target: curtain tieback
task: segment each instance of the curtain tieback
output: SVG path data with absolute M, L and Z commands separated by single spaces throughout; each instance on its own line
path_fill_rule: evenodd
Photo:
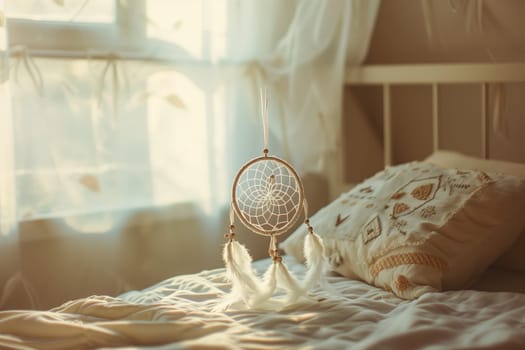
M 13 75 L 16 82 L 18 79 L 18 75 L 20 64 L 23 64 L 33 83 L 35 87 L 38 94 L 42 96 L 44 88 L 44 83 L 41 71 L 35 61 L 33 57 L 31 56 L 27 47 L 22 45 L 17 45 L 10 48 L 11 57 L 15 58 L 14 62 L 13 71 Z
M 106 63 L 98 79 L 98 82 L 96 88 L 97 101 L 99 106 L 102 104 L 105 85 L 107 75 L 110 74 L 110 80 L 112 88 L 111 103 L 114 117 L 118 114 L 118 108 L 121 85 L 121 81 L 123 81 L 127 92 L 129 89 L 129 84 L 128 77 L 119 55 L 115 53 L 109 53 L 106 58 Z

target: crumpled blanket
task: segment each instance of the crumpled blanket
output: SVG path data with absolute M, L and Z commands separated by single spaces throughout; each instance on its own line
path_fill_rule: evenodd
M 48 311 L 15 310 L 0 312 L 0 349 L 95 349 L 99 348 L 154 349 L 353 349 L 525 349 L 525 294 L 504 292 L 456 291 L 426 294 L 413 301 L 402 300 L 384 290 L 338 276 L 327 277 L 333 291 L 319 290 L 313 291 L 314 298 L 277 311 L 257 310 L 230 307 L 224 310 L 221 305 L 229 288 L 223 268 L 194 274 L 173 277 L 142 291 L 132 291 L 116 297 L 94 296 L 71 301 Z M 305 270 L 301 265 L 288 261 L 291 270 L 299 275 Z

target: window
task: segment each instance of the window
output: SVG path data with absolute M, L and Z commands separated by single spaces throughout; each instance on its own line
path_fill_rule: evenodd
M 188 62 L 197 61 L 219 61 L 227 55 L 227 0 L 204 0 L 198 1 L 176 0 L 69 0 L 66 7 L 63 0 L 7 0 L 10 32 L 9 37 L 11 46 L 21 45 L 31 48 L 32 54 L 48 56 L 59 56 L 64 55 L 85 56 L 87 49 L 93 54 L 110 52 L 117 53 L 120 57 L 137 58 L 156 58 Z
M 227 81 L 212 63 L 226 56 L 226 1 L 208 0 L 197 1 L 123 0 L 8 0 L 8 29 L 11 51 L 11 71 L 16 150 L 17 204 L 21 218 L 26 219 L 179 203 L 197 202 L 209 210 L 214 204 L 227 202 L 227 182 L 223 169 L 217 167 L 217 160 L 226 157 L 225 137 Z M 20 52 L 15 47 L 27 49 Z
M 144 35 L 145 29 L 139 22 L 133 23 L 134 17 L 144 14 L 144 2 L 140 0 L 127 1 L 121 0 L 69 0 L 66 7 L 63 0 L 7 0 L 9 33 L 10 44 L 30 47 L 33 53 L 41 55 L 56 55 L 60 53 L 85 52 L 87 47 L 94 50 L 127 52 L 138 48 Z

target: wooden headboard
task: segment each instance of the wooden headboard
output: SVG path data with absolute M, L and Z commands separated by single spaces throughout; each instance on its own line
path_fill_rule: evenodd
M 440 149 L 439 110 L 440 85 L 462 84 L 479 85 L 480 93 L 480 113 L 479 118 L 481 134 L 480 136 L 479 155 L 485 158 L 490 158 L 489 149 L 490 120 L 488 111 L 489 107 L 489 85 L 496 83 L 516 83 L 525 82 L 525 63 L 464 63 L 460 64 L 408 64 L 366 65 L 348 68 L 346 72 L 345 81 L 346 86 L 382 86 L 382 108 L 383 130 L 382 136 L 383 160 L 385 166 L 392 165 L 393 161 L 392 126 L 392 98 L 391 89 L 396 86 L 419 85 L 426 85 L 431 88 L 432 98 L 431 106 L 432 122 L 432 147 L 434 151 Z
M 439 114 L 438 105 L 439 97 L 438 88 L 440 84 L 479 84 L 481 91 L 481 111 L 480 120 L 482 133 L 481 138 L 481 154 L 488 159 L 488 137 L 487 98 L 488 84 L 495 83 L 525 82 L 525 63 L 475 64 L 425 64 L 403 65 L 367 65 L 347 69 L 345 80 L 347 85 L 381 85 L 383 89 L 384 161 L 385 165 L 392 165 L 392 138 L 391 97 L 390 90 L 393 85 L 427 84 L 432 86 L 433 150 L 439 149 Z

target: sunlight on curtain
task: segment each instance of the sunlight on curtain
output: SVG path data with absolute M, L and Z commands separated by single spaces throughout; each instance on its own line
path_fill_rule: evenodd
M 25 0 L 21 1 L 9 1 L 9 17 L 16 18 L 34 20 L 39 20 L 65 22 L 72 20 L 79 22 L 92 23 L 101 23 L 114 21 L 115 15 L 115 4 L 113 1 L 101 0 L 68 0 L 66 5 L 66 0 L 53 0 L 49 1 L 33 0 Z
M 280 117 L 280 123 L 276 119 L 274 124 L 281 126 L 280 140 L 285 144 L 287 155 L 302 172 L 311 171 L 325 174 L 334 189 L 341 178 L 340 162 L 341 152 L 341 122 L 344 79 L 346 64 L 360 65 L 365 59 L 379 5 L 379 0 L 365 1 L 298 1 L 295 14 L 286 33 L 279 42 L 276 48 L 266 60 L 254 61 L 251 73 L 260 85 L 261 80 L 271 85 L 274 95 L 274 103 L 278 104 L 279 112 L 271 115 Z
M 313 171 L 325 176 L 332 185 L 337 184 L 342 95 L 345 60 L 358 65 L 365 57 L 379 0 L 187 0 L 0 0 L 8 6 L 0 17 L 0 234 L 18 231 L 0 244 L 2 258 L 0 308 L 26 293 L 30 307 L 51 306 L 84 293 L 118 293 L 131 288 L 142 288 L 169 275 L 220 266 L 232 181 L 236 172 L 247 160 L 262 154 L 263 136 L 259 107 L 258 88 L 267 87 L 270 100 L 270 152 L 289 160 L 302 175 Z M 255 257 L 264 257 L 267 249 L 252 235 L 245 240 Z
M 177 44 L 190 58 L 200 60 L 215 61 L 220 58 L 225 58 L 228 39 L 227 35 L 228 25 L 228 2 L 224 0 L 204 0 L 196 1 L 174 0 L 169 1 L 157 0 L 149 0 L 145 3 L 148 20 L 147 31 L 148 38 L 168 44 Z M 157 46 L 157 52 L 168 51 L 168 46 Z
M 160 71 L 151 76 L 147 83 L 155 90 L 159 97 L 151 99 L 148 105 L 148 125 L 150 144 L 150 157 L 155 179 L 153 185 L 154 196 L 156 204 L 166 204 L 180 202 L 189 202 L 197 200 L 205 206 L 209 212 L 211 208 L 211 197 L 215 191 L 212 181 L 212 172 L 214 177 L 224 180 L 223 170 L 218 164 L 214 164 L 213 160 L 224 156 L 224 127 L 224 107 L 220 104 L 224 99 L 224 90 L 216 89 L 209 94 L 181 72 Z M 218 181 L 217 188 L 224 187 L 225 181 Z M 185 100 L 178 100 L 177 96 L 186 96 Z M 223 197 L 219 202 L 223 203 L 227 199 Z
M 19 214 L 22 219 L 53 217 L 70 217 L 85 213 L 104 213 L 178 203 L 195 203 L 209 215 L 225 204 L 228 182 L 224 164 L 227 160 L 225 142 L 227 112 L 225 106 L 227 75 L 209 62 L 219 55 L 224 56 L 225 38 L 225 2 L 187 2 L 167 2 L 147 1 L 144 13 L 131 13 L 129 20 L 137 26 L 144 26 L 148 37 L 139 43 L 145 48 L 139 54 L 154 60 L 129 60 L 118 52 L 108 52 L 105 56 L 89 57 L 98 48 L 86 47 L 85 58 L 41 57 L 30 49 L 19 45 L 11 48 L 12 81 L 16 136 L 16 169 Z M 98 225 L 88 224 L 83 218 L 79 226 L 68 220 L 73 225 L 100 231 L 107 229 L 111 220 L 98 220 Z M 19 6 L 17 14 L 31 13 L 29 6 Z M 48 8 L 44 13 L 46 21 L 52 17 Z
M 258 112 L 258 89 L 267 86 L 270 95 L 271 151 L 290 160 L 303 174 L 308 171 L 322 172 L 336 182 L 343 79 L 349 41 L 365 41 L 357 46 L 356 64 L 364 59 L 379 1 L 240 1 L 236 0 L 164 1 L 157 0 L 103 1 L 8 0 L 10 21 L 0 13 L 0 41 L 6 28 L 11 31 L 9 70 L 11 95 L 7 91 L 6 41 L 4 37 L 2 62 L 4 81 L 0 95 L 2 146 L 1 154 L 0 212 L 2 224 L 13 221 L 15 207 L 18 220 L 27 220 L 113 212 L 191 203 L 207 216 L 218 216 L 228 204 L 231 179 L 241 164 L 262 151 L 262 129 Z M 98 220 L 98 226 L 69 219 L 68 223 L 80 231 L 103 232 L 115 225 L 113 220 Z
M 4 10 L 3 0 L 0 0 L 0 233 L 6 234 L 12 231 L 16 224 L 16 201 L 14 171 L 13 156 L 13 133 L 10 92 L 8 83 L 9 73 L 7 62 L 7 54 L 6 17 Z

